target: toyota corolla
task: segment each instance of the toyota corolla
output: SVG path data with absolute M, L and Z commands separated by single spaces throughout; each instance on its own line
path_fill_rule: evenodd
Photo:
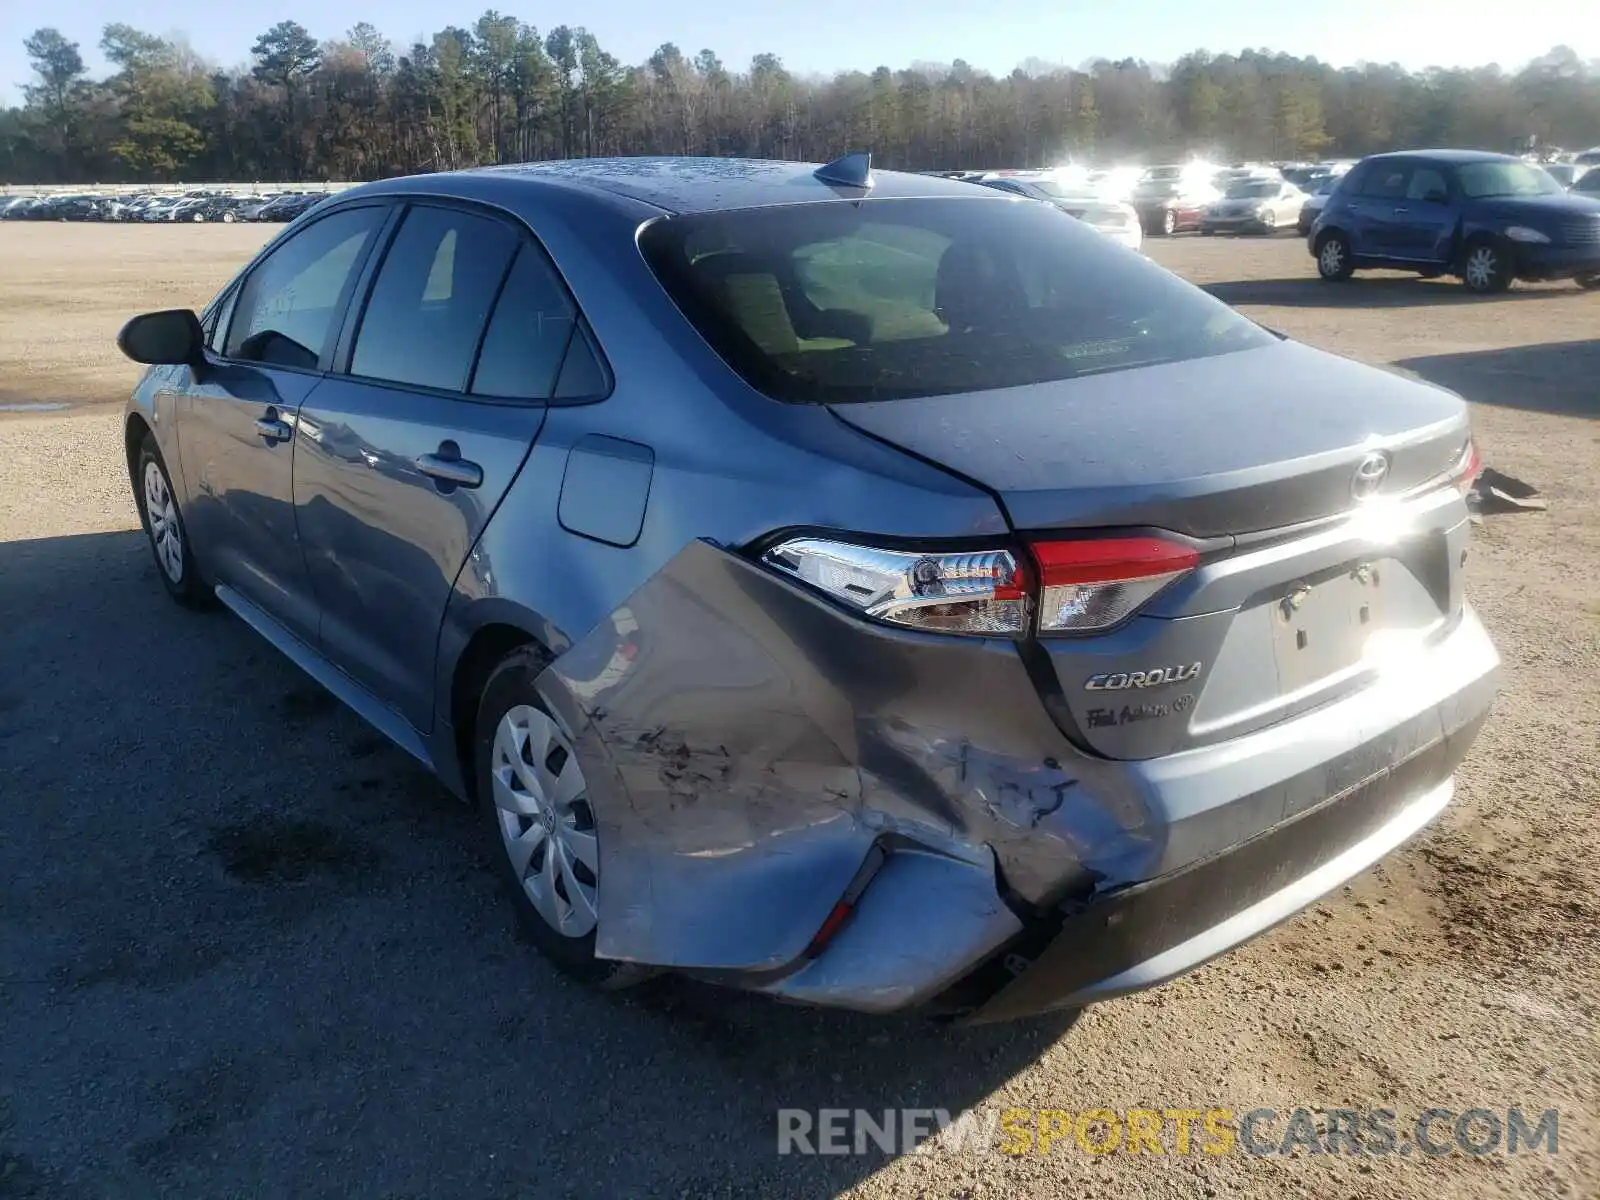
M 205 308 L 134 317 L 118 344 L 148 369 L 126 412 L 127 465 L 161 584 L 182 604 L 221 603 L 481 812 L 487 847 L 538 947 L 569 972 L 601 986 L 670 970 L 803 1003 L 999 1020 L 1088 1003 L 1163 982 L 1264 931 L 1383 857 L 1437 815 L 1493 696 L 1498 657 L 1461 590 L 1469 527 L 1464 493 L 1478 468 L 1464 403 L 1453 394 L 1331 356 L 1273 334 L 1054 208 L 936 177 L 873 171 L 863 155 L 825 165 L 694 159 L 547 163 L 387 181 L 340 192 L 286 228 Z

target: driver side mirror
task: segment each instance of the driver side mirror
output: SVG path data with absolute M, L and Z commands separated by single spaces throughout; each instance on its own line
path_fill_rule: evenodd
M 174 309 L 143 314 L 130 319 L 117 335 L 118 348 L 129 358 L 138 363 L 157 365 L 197 364 L 203 361 L 204 335 L 198 316 L 190 309 Z

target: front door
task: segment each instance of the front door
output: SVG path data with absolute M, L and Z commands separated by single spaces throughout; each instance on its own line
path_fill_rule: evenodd
M 1395 257 L 1420 262 L 1443 262 L 1449 255 L 1456 217 L 1445 175 L 1441 168 L 1418 163 L 1410 174 L 1405 197 L 1396 208 L 1393 244 Z
M 380 207 L 362 207 L 336 212 L 291 236 L 253 267 L 228 301 L 203 367 L 191 370 L 180 401 L 179 451 L 190 495 L 184 516 L 197 557 L 215 582 L 227 585 L 307 640 L 315 640 L 316 610 L 296 532 L 292 494 L 295 424 L 303 404 L 322 382 L 323 355 L 329 350 L 355 277 L 387 212 Z
M 320 612 L 323 654 L 422 732 L 432 728 L 436 638 L 457 575 L 533 446 L 575 330 L 575 308 L 541 248 L 510 222 L 471 208 L 421 202 L 407 210 L 377 272 L 365 310 L 345 336 L 347 365 L 318 388 L 301 410 L 294 482 L 297 522 Z M 533 514 L 531 519 L 554 521 L 553 513 Z

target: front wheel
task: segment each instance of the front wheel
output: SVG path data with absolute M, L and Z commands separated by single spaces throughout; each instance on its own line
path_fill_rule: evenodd
M 1277 229 L 1277 220 L 1276 215 L 1272 210 L 1267 210 L 1262 213 L 1260 220 L 1262 230 L 1264 234 L 1270 236 L 1276 233 Z
M 1505 291 L 1511 284 L 1513 272 L 1509 253 L 1494 240 L 1484 238 L 1468 244 L 1463 253 L 1460 278 L 1470 291 L 1480 294 L 1487 294 Z
M 1316 260 L 1320 277 L 1332 283 L 1347 280 L 1353 272 L 1354 267 L 1350 244 L 1342 233 L 1334 231 L 1324 234 L 1318 242 Z
M 213 597 L 197 571 L 182 515 L 177 503 L 168 472 L 153 435 L 146 433 L 141 444 L 135 470 L 135 494 L 140 516 L 164 587 L 172 598 L 184 606 L 194 608 L 205 607 Z
M 1176 233 L 1178 225 L 1176 214 L 1172 209 L 1165 209 L 1162 214 L 1160 230 L 1164 236 L 1171 236 Z
M 191 217 L 192 222 L 197 223 L 203 223 L 206 219 L 204 213 L 196 212 Z
M 234 213 L 230 211 L 224 211 L 219 219 L 224 223 L 235 223 L 236 217 Z
M 533 646 L 513 651 L 494 671 L 484 687 L 474 732 L 473 769 L 479 806 L 493 835 L 494 854 L 524 929 L 539 951 L 564 972 L 584 982 L 607 988 L 624 987 L 649 975 L 645 969 L 595 956 L 601 880 L 597 823 L 584 773 L 571 737 L 547 709 L 534 684 L 549 660 Z

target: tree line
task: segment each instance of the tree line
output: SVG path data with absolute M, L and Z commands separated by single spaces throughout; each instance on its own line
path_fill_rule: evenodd
M 1560 46 L 1513 73 L 1496 66 L 1411 72 L 1392 64 L 1334 68 L 1315 59 L 1252 50 L 1236 55 L 1195 52 L 1164 68 L 1134 59 L 1096 60 L 1076 70 L 1033 59 L 1003 77 L 957 62 L 813 77 L 795 75 L 774 54 L 758 54 L 743 69 L 726 66 L 710 49 L 691 55 L 666 42 L 643 64 L 625 66 L 582 27 L 559 25 L 544 33 L 513 17 L 489 10 L 468 28 L 451 26 L 403 50 L 363 22 L 341 39 L 320 43 L 295 21 L 279 22 L 255 39 L 248 68 L 219 71 L 182 43 L 118 23 L 105 26 L 99 45 L 112 69 L 107 78 L 90 79 L 79 46 L 51 27 L 39 29 L 24 42 L 34 73 L 22 106 L 0 108 L 0 182 L 57 183 L 230 180 L 350 181 L 492 163 L 609 154 L 696 154 L 825 160 L 848 149 L 871 148 L 879 165 L 909 170 L 1048 165 L 1069 159 L 1166 158 L 1196 151 L 1224 160 L 1352 156 L 1399 147 L 1458 146 L 1511 151 L 1526 139 L 1579 149 L 1600 142 L 1600 65 Z

